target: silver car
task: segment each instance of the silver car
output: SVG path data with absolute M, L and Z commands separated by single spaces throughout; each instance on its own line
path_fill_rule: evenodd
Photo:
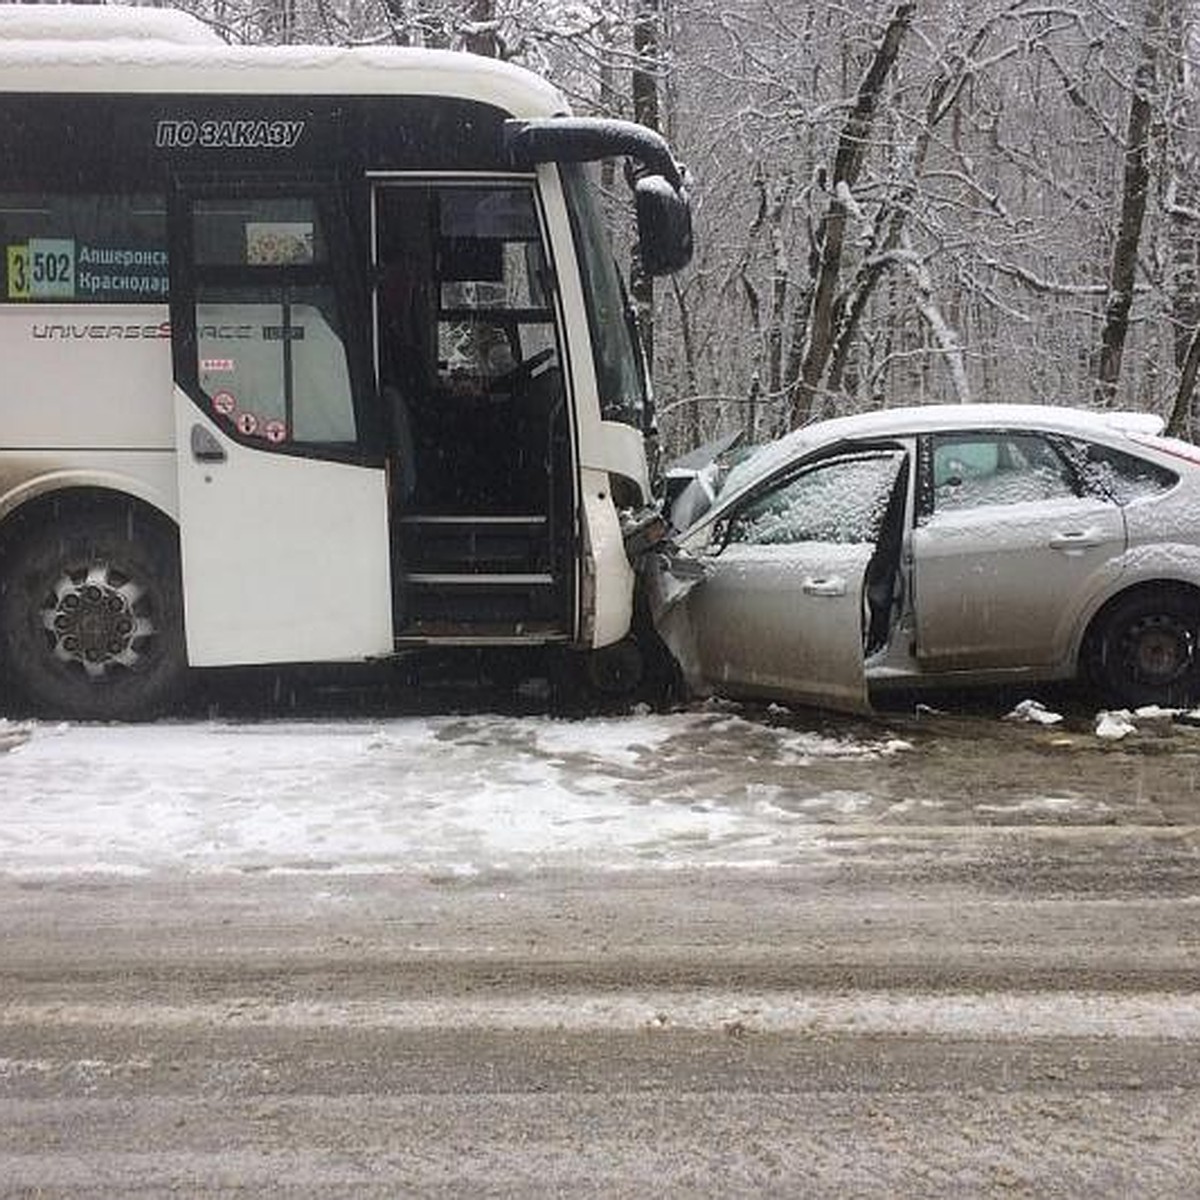
M 1162 422 L 1152 415 L 983 404 L 880 411 L 813 424 L 759 450 L 735 466 L 718 486 L 701 472 L 675 504 L 688 523 L 649 573 L 648 591 L 657 627 L 694 692 L 785 699 L 856 711 L 868 707 L 870 691 L 928 685 L 951 686 L 1085 678 L 1112 704 L 1181 706 L 1194 700 L 1200 684 L 1200 447 L 1161 436 Z

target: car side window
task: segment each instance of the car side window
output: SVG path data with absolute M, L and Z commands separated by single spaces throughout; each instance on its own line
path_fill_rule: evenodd
M 1082 439 L 1070 439 L 1065 442 L 1067 456 L 1088 489 L 1123 505 L 1141 497 L 1153 495 L 1169 490 L 1178 482 L 1178 475 L 1169 469 L 1147 461 L 1129 453 Z
M 1070 468 L 1048 439 L 1038 434 L 998 432 L 936 434 L 932 436 L 929 459 L 932 475 L 932 509 L 934 513 L 1075 496 L 1078 492 Z
M 785 479 L 753 498 L 731 518 L 725 543 L 772 545 L 818 542 L 850 544 L 875 542 L 904 456 L 899 450 L 838 457 L 821 462 Z

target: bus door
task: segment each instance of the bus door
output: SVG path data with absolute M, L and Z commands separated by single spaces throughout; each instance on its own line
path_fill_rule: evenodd
M 399 641 L 564 642 L 576 636 L 577 541 L 571 429 L 553 275 L 532 179 L 472 177 L 427 179 L 388 177 L 373 181 L 376 365 L 383 404 L 393 433 L 393 507 Z
M 311 185 L 180 186 L 171 198 L 171 294 L 181 543 L 188 655 L 193 665 L 348 660 L 390 653 L 393 649 L 386 470 L 369 381 L 369 356 L 353 343 L 365 324 L 354 310 L 354 292 L 345 274 L 351 265 L 344 222 L 333 194 Z

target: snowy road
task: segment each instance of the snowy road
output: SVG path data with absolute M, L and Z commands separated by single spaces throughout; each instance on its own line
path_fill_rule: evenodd
M 838 861 L 845 838 L 882 841 L 929 828 L 1189 826 L 1197 822 L 1194 776 L 1200 757 L 1200 729 L 1181 727 L 1115 747 L 1085 732 L 984 720 L 892 717 L 868 722 L 823 722 L 812 715 L 714 705 L 672 713 L 566 719 L 498 714 L 294 720 L 186 721 L 127 727 L 0 722 L 0 870 L 15 874 L 178 871 L 461 872 L 579 868 L 774 866 Z
M 658 1195 L 1195 1195 L 1200 1187 L 1200 730 L 1166 727 L 1112 746 L 1096 739 L 1089 719 L 1047 728 L 986 719 L 897 716 L 862 723 L 720 706 L 581 722 L 502 714 L 179 722 L 132 728 L 0 723 L 0 1196 Z

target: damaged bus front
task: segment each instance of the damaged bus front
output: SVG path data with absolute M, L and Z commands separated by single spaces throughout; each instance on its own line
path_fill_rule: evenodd
M 0 397 L 0 669 L 32 707 L 65 715 L 124 718 L 160 712 L 178 696 L 190 667 L 367 660 L 440 647 L 554 648 L 573 660 L 625 664 L 635 588 L 628 546 L 644 536 L 651 512 L 652 395 L 627 299 L 582 163 L 617 155 L 630 158 L 642 268 L 653 274 L 680 269 L 692 254 L 686 178 L 662 138 L 633 124 L 571 118 L 558 91 L 521 69 L 473 56 L 419 50 L 226 46 L 180 14 L 143 9 L 0 8 L 0 113 L 6 173 L 0 194 L 0 347 L 7 369 Z

